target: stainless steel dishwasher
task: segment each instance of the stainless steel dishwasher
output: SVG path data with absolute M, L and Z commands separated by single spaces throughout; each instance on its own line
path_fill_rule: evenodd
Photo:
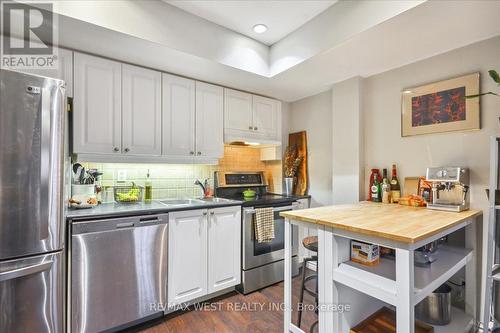
M 71 258 L 70 295 L 71 333 L 112 331 L 119 330 L 146 320 L 162 315 L 167 299 L 168 214 L 73 222 L 71 226 Z

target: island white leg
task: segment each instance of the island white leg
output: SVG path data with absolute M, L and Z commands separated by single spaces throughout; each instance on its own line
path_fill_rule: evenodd
M 396 325 L 397 333 L 414 333 L 414 308 L 413 304 L 414 286 L 414 257 L 413 250 L 406 250 L 396 248 L 396 291 L 397 295 L 396 318 Z
M 465 290 L 465 312 L 473 316 L 475 321 L 478 317 L 478 313 L 477 302 L 478 304 L 477 295 L 481 295 L 481 290 L 476 283 L 476 278 L 478 273 L 477 266 L 477 251 L 476 244 L 480 243 L 477 238 L 477 223 L 481 223 L 478 221 L 472 221 L 465 229 L 466 233 L 465 246 L 466 248 L 473 249 L 472 256 L 471 260 L 466 264 L 465 271 L 465 277 L 466 281 Z
M 318 270 L 317 270 L 319 286 L 319 304 L 320 308 L 318 312 L 319 328 L 319 333 L 325 333 L 338 332 L 338 329 L 334 329 L 334 312 L 330 308 L 338 299 L 337 295 L 334 295 L 333 270 L 333 264 L 338 261 L 334 259 L 333 247 L 335 241 L 330 229 L 321 225 L 318 229 Z
M 292 312 L 292 269 L 291 256 L 292 250 L 291 227 L 291 221 L 287 218 L 285 218 L 284 248 L 285 252 L 284 265 L 284 333 L 289 333 L 290 329 Z

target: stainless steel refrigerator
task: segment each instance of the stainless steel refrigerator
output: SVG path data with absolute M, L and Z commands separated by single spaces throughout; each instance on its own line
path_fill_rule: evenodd
M 63 289 L 64 282 L 63 267 L 64 226 L 63 219 L 63 151 L 64 129 L 64 81 L 26 74 L 2 69 L 0 73 L 0 310 L 0 332 L 63 332 Z

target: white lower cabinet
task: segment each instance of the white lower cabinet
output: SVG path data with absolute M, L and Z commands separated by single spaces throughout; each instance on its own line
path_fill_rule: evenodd
M 187 211 L 173 212 L 169 213 L 169 249 L 168 278 L 168 302 L 170 306 L 188 301 L 207 294 L 207 210 L 193 210 Z
M 216 292 L 235 285 L 239 284 L 241 279 L 241 222 L 241 211 L 240 207 L 226 207 L 211 210 L 209 214 L 208 231 L 208 293 Z
M 188 302 L 195 299 L 236 285 L 240 283 L 241 231 L 241 206 L 174 212 L 169 213 L 168 301 L 170 307 L 182 303 Z

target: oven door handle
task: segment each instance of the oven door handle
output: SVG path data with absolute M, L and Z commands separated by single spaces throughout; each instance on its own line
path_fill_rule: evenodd
M 298 203 L 294 203 L 290 206 L 278 207 L 273 209 L 273 212 L 277 212 L 293 210 L 298 208 L 299 206 L 299 204 Z M 247 214 L 254 214 L 256 211 L 256 209 L 254 208 L 244 208 L 244 213 Z

